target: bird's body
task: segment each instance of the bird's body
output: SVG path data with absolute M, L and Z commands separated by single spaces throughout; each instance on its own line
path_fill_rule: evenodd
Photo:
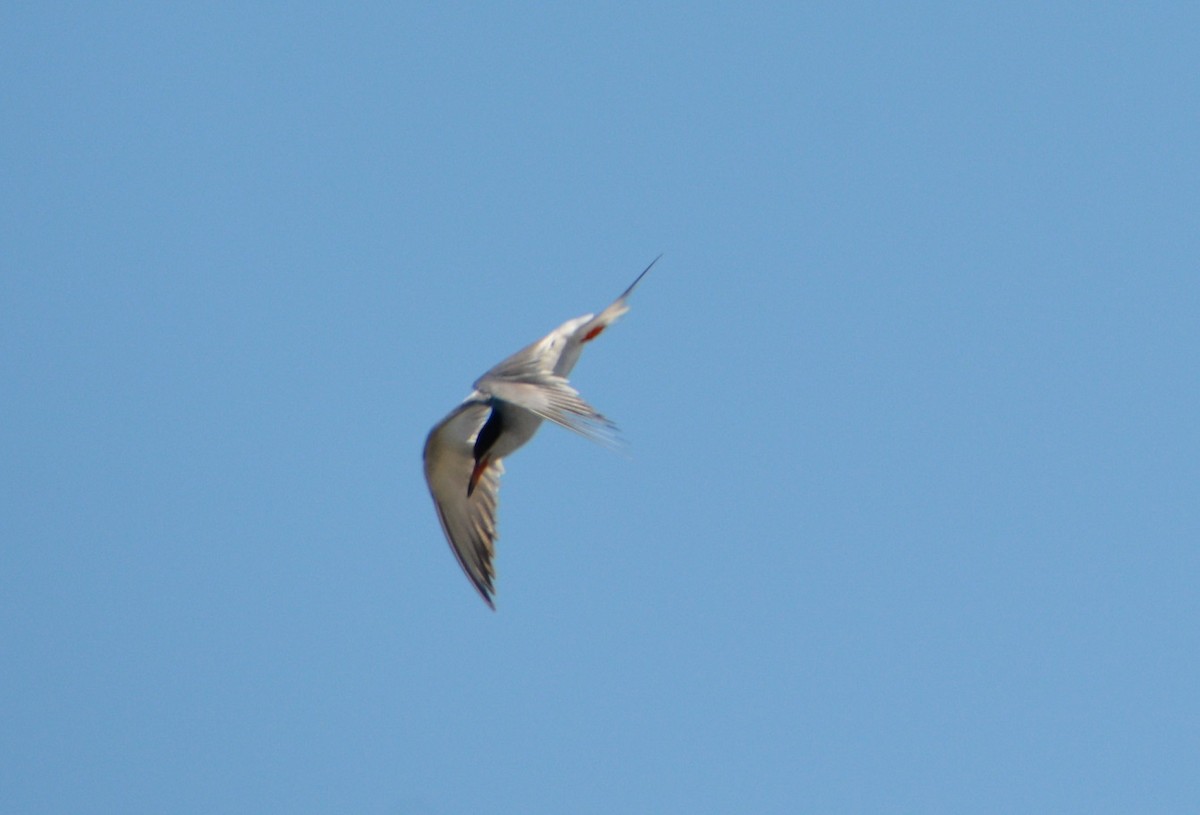
M 580 357 L 583 347 L 628 310 L 627 299 L 653 262 L 619 298 L 597 315 L 588 314 L 565 322 L 549 334 L 496 365 L 475 382 L 473 392 L 429 433 L 424 450 L 424 471 L 444 533 L 465 573 L 488 605 L 493 607 L 493 566 L 498 488 L 504 459 L 529 441 L 546 419 L 599 442 L 614 440 L 616 427 L 582 399 L 566 379 Z

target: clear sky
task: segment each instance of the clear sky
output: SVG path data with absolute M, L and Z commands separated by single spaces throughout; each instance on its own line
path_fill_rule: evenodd
M 1200 16 L 1193 4 L 645 4 L 640 9 L 539 4 L 5 4 L 0 29 L 0 808 L 4 813 L 868 813 L 1176 813 L 1200 810 Z M 614 453 L 551 426 L 510 460 L 501 493 L 496 613 L 476 596 L 443 540 L 420 470 L 424 435 L 493 363 L 567 319 L 605 306 L 661 251 L 624 319 L 587 350 L 572 379 L 587 399 L 621 426 L 628 454 Z

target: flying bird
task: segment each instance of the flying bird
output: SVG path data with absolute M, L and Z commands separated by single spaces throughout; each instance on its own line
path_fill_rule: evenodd
M 583 400 L 567 379 L 586 345 L 629 310 L 627 299 L 644 276 L 657 261 L 657 257 L 612 304 L 596 315 L 588 314 L 566 321 L 552 332 L 494 366 L 474 383 L 472 393 L 429 432 L 423 452 L 424 472 L 443 531 L 464 572 L 487 604 L 494 609 L 494 552 L 499 481 L 504 471 L 503 460 L 529 441 L 545 419 L 600 443 L 612 443 L 616 437 L 616 426 Z

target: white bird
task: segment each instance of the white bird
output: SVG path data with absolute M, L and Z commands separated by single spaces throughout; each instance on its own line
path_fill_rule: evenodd
M 658 259 L 653 260 L 623 294 L 597 315 L 587 314 L 565 322 L 549 334 L 494 366 L 475 382 L 473 392 L 429 432 L 423 454 L 425 476 L 446 538 L 468 578 L 489 606 L 494 609 L 493 565 L 499 480 L 504 471 L 503 460 L 531 439 L 545 419 L 600 443 L 615 441 L 616 426 L 584 401 L 566 378 L 580 357 L 584 346 L 629 310 L 626 299 Z

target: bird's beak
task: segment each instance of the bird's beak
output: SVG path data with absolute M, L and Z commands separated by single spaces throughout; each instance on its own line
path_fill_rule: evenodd
M 467 488 L 467 497 L 471 496 L 478 482 L 482 475 L 486 470 L 490 462 L 490 456 L 486 455 L 476 461 Z

